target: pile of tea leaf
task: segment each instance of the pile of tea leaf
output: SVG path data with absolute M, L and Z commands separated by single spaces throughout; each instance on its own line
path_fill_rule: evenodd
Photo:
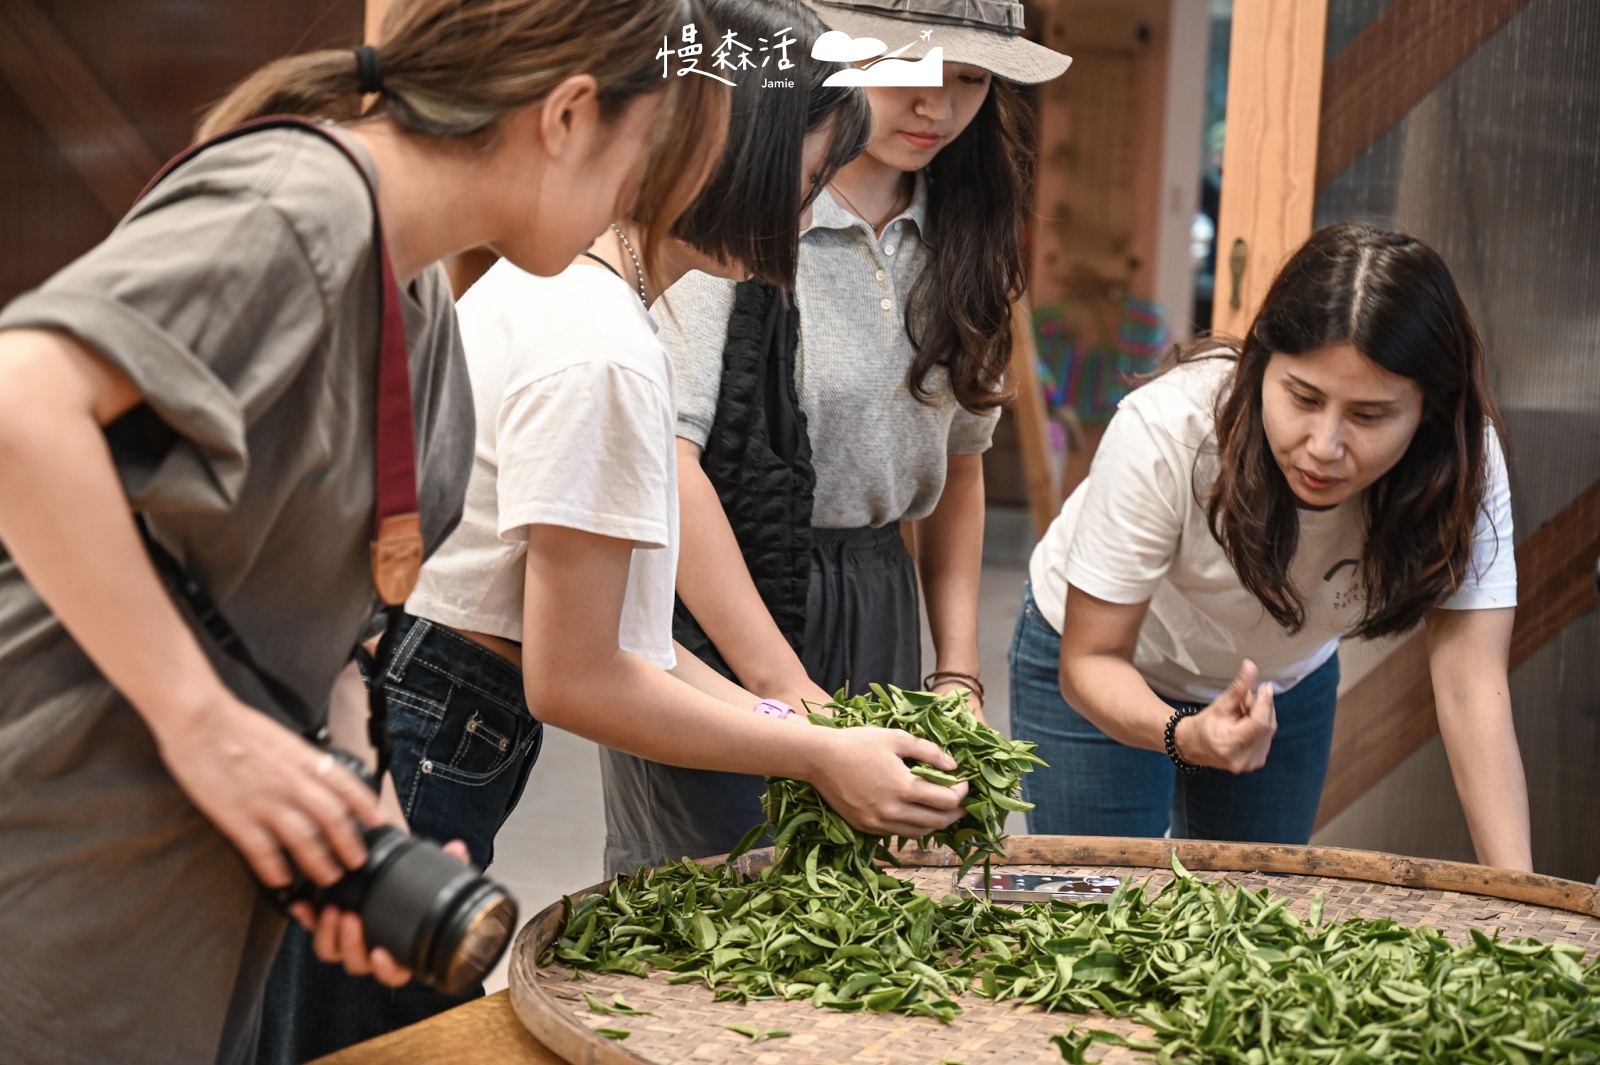
M 938 785 L 951 786 L 966 781 L 965 816 L 952 825 L 914 841 L 923 846 L 946 846 L 963 858 L 962 873 L 976 861 L 1003 853 L 1004 823 L 1008 812 L 1027 812 L 1033 806 L 1018 798 L 1021 776 L 1044 762 L 1034 753 L 1036 744 L 1011 740 L 976 720 L 960 691 L 940 695 L 872 685 L 872 695 L 833 700 L 825 707 L 830 714 L 809 714 L 812 725 L 835 728 L 868 726 L 900 729 L 938 744 L 957 764 L 949 773 L 919 763 L 910 767 L 911 773 Z M 869 867 L 875 859 L 898 865 L 894 850 L 907 840 L 887 840 L 859 832 L 829 806 L 811 784 L 786 778 L 768 778 L 768 790 L 762 801 L 768 823 L 753 829 L 732 852 L 736 858 L 772 830 L 776 867 L 781 874 L 814 864 L 845 872 Z
M 1199 881 L 1174 862 L 1175 879 L 1152 897 L 1143 886 L 1124 885 L 1107 904 L 1003 906 L 949 895 L 938 901 L 873 864 L 894 854 L 884 843 L 851 830 L 806 784 L 773 780 L 765 807 L 778 849 L 776 864 L 747 879 L 732 869 L 685 862 L 616 880 L 608 890 L 568 902 L 561 938 L 540 963 L 558 959 L 580 970 L 638 974 L 665 969 L 672 983 L 705 983 L 719 1000 L 808 999 L 817 1007 L 845 1011 L 889 1011 L 951 1020 L 963 993 L 1078 1013 L 1095 1010 L 1147 1024 L 1155 1037 L 1130 1044 L 1163 1061 L 1353 1065 L 1381 1062 L 1600 1063 L 1600 965 L 1574 946 L 1473 936 L 1455 945 L 1435 931 L 1356 917 L 1325 923 L 1320 899 L 1304 921 L 1267 893 Z M 836 716 L 812 718 L 828 728 L 891 723 L 940 743 L 959 763 L 953 777 L 969 781 L 968 818 L 922 842 L 953 846 L 968 864 L 1001 851 L 1003 811 L 1014 808 L 1018 777 L 1038 761 L 1030 745 L 1009 741 L 976 722 L 960 698 L 890 690 L 831 705 Z M 1092 1029 L 1053 1037 L 1065 1060 L 1082 1062 L 1094 1042 L 1125 1042 L 1115 1033 Z

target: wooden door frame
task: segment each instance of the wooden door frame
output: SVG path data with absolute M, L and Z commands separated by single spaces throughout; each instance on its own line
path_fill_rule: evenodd
M 1213 331 L 1220 336 L 1243 337 L 1280 263 L 1312 233 L 1316 166 L 1323 83 L 1328 0 L 1234 0 L 1220 214 L 1218 222 Z M 1236 257 L 1243 262 L 1236 299 L 1231 264 Z

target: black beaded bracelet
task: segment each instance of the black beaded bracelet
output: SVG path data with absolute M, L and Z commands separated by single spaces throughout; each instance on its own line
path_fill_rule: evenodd
M 1186 774 L 1194 774 L 1201 766 L 1186 761 L 1179 753 L 1175 738 L 1175 731 L 1179 722 L 1202 711 L 1205 706 L 1198 704 L 1183 704 L 1176 707 L 1165 728 L 1165 750 L 1169 758 L 1176 767 Z
M 931 691 L 937 685 L 952 681 L 960 683 L 976 695 L 980 704 L 985 702 L 984 688 L 981 682 L 976 676 L 954 671 L 936 671 L 926 676 L 923 681 L 925 690 Z

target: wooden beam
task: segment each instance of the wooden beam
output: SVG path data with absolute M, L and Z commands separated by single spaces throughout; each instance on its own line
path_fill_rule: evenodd
M 1339 700 L 1328 772 L 1317 817 L 1317 828 L 1324 826 L 1433 737 L 1438 728 L 1424 636 L 1418 632 L 1346 692 Z M 1600 484 L 1598 480 L 1532 535 L 1517 550 L 1519 604 L 1510 648 L 1510 668 L 1515 669 L 1600 601 L 1595 589 L 1595 564 L 1600 555 Z
M 4 78 L 112 219 L 119 219 L 160 166 L 161 159 L 34 0 L 6 0 L 0 7 L 0 78 Z
M 1214 332 L 1242 338 L 1280 264 L 1311 235 L 1313 220 L 1318 121 L 1320 116 L 1328 0 L 1235 0 L 1229 69 L 1227 126 L 1219 223 Z M 1230 268 L 1230 256 L 1237 244 L 1243 265 L 1236 302 Z
M 1519 608 L 1510 651 L 1511 668 L 1516 668 L 1597 603 L 1595 576 L 1596 559 L 1600 557 L 1600 481 L 1596 482 L 1536 531 L 1517 551 Z
M 1019 450 L 1035 535 L 1042 538 L 1060 509 L 1061 501 L 1051 469 L 1048 413 L 1039 379 L 1038 366 L 1039 360 L 1030 301 L 1025 295 L 1012 306 L 1012 349 L 1009 373 L 1016 392 L 1013 407 L 1018 432 Z
M 1330 183 L 1525 6 L 1530 0 L 1395 0 L 1367 28 L 1327 64 L 1322 93 L 1322 119 L 1318 146 L 1315 184 L 1318 190 Z
M 1438 731 L 1425 639 L 1416 633 L 1339 697 L 1327 774 L 1317 815 L 1316 828 L 1322 828 L 1424 744 Z

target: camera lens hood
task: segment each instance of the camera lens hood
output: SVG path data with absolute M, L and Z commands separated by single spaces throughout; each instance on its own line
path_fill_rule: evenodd
M 385 947 L 427 984 L 452 995 L 481 980 L 499 959 L 514 926 L 517 907 L 507 894 L 471 865 L 464 865 L 432 842 L 411 837 L 387 826 L 369 831 L 368 891 L 360 909 L 369 944 Z

